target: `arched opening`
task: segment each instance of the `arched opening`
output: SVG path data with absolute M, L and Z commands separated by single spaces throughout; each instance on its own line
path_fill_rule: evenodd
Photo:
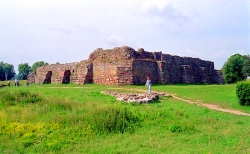
M 67 84 L 70 83 L 70 77 L 71 73 L 70 70 L 66 70 L 64 73 L 63 81 L 62 82 L 63 84 Z
M 50 84 L 51 82 L 52 71 L 48 71 L 48 74 L 47 72 L 46 77 L 44 81 L 44 84 Z

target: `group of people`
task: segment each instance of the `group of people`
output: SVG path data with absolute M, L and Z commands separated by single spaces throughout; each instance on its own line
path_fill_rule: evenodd
M 14 80 L 15 86 L 19 87 L 20 86 L 19 81 L 20 80 L 16 79 Z
M 17 79 L 14 80 L 14 85 L 18 87 L 20 86 L 19 80 Z M 8 85 L 10 88 L 10 81 L 8 81 Z
M 17 87 L 21 86 L 20 85 L 19 80 L 17 79 L 14 80 L 14 85 Z M 27 80 L 26 85 L 27 86 L 29 86 L 29 82 Z M 10 87 L 10 81 L 7 82 L 9 87 Z
M 19 82 L 16 78 L 14 81 L 14 85 L 18 87 L 20 86 Z M 10 87 L 10 81 L 7 82 L 9 87 Z

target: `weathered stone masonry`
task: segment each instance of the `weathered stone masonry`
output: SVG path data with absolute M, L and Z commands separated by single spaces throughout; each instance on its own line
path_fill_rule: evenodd
M 80 62 L 61 64 L 56 64 L 40 67 L 34 73 L 29 75 L 28 78 L 29 82 L 33 82 L 42 84 L 47 83 L 51 83 L 62 84 L 71 82 L 72 83 L 80 84 L 91 83 L 109 85 L 121 85 L 144 84 L 147 76 L 151 77 L 153 83 L 169 84 L 176 83 L 223 83 L 224 81 L 221 72 L 214 69 L 214 63 L 210 61 L 205 61 L 198 58 L 184 57 L 174 56 L 167 54 L 162 54 L 162 52 L 148 52 L 141 48 L 136 51 L 132 48 L 124 46 L 126 47 L 119 47 L 112 49 L 104 50 L 100 47 L 91 53 L 88 59 Z

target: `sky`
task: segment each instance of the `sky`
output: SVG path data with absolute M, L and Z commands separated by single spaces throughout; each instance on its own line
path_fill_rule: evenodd
M 199 58 L 204 60 L 213 61 L 215 65 L 215 69 L 220 69 L 230 56 L 237 53 L 244 55 L 250 55 L 250 0 L 0 0 L 0 61 L 14 65 L 17 74 L 18 64 L 27 63 L 31 66 L 38 61 L 44 61 L 50 64 L 77 62 L 88 59 L 91 52 L 98 48 L 109 49 L 121 46 L 128 46 L 135 49 L 142 48 L 150 52 L 156 52 L 161 51 L 166 54 Z

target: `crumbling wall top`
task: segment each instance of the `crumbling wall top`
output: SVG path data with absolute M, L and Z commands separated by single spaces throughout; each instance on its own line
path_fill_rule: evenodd
M 50 71 L 54 71 L 58 70 L 57 71 L 61 70 L 61 71 L 65 70 L 69 70 L 75 68 L 77 67 L 75 66 L 77 66 L 79 62 L 72 62 L 74 63 L 59 64 L 53 64 L 45 66 L 39 67 L 37 68 L 37 72 Z
M 106 60 L 126 60 L 130 59 L 134 57 L 136 51 L 132 48 L 127 46 L 122 46 L 124 47 L 117 47 L 113 49 L 108 49 L 104 50 L 101 48 L 99 48 L 95 50 L 90 55 L 88 60 L 90 61 L 94 61 L 98 60 L 101 61 L 105 59 Z

